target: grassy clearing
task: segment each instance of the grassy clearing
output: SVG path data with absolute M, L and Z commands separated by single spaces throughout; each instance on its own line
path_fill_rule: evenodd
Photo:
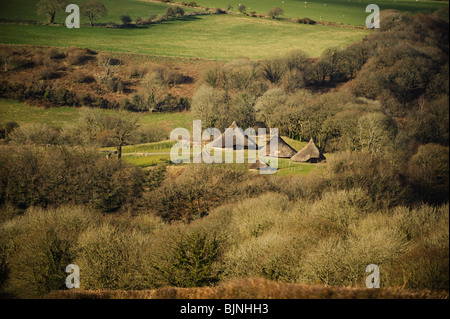
M 365 9 L 368 4 L 375 3 L 371 0 L 289 0 L 285 1 L 259 0 L 231 1 L 229 0 L 198 0 L 197 3 L 204 6 L 225 8 L 229 5 L 233 5 L 233 11 L 237 11 L 239 4 L 244 4 L 247 8 L 247 12 L 254 11 L 261 14 L 267 14 L 270 9 L 276 6 L 282 7 L 285 13 L 285 17 L 292 18 L 302 18 L 307 17 L 319 21 L 322 16 L 322 21 L 364 26 L 367 15 Z M 390 9 L 414 13 L 425 12 L 432 12 L 442 6 L 448 6 L 448 2 L 439 1 L 393 0 L 381 0 L 376 2 L 381 10 Z
M 28 105 L 24 103 L 12 100 L 4 99 L 0 99 L 0 124 L 4 124 L 10 121 L 14 121 L 20 124 L 31 123 L 45 123 L 51 126 L 60 127 L 68 123 L 76 121 L 79 117 L 78 110 L 74 108 L 65 107 L 51 108 L 47 109 Z
M 0 99 L 0 125 L 10 121 L 14 121 L 20 124 L 31 123 L 45 123 L 51 126 L 60 127 L 66 124 L 76 122 L 80 117 L 79 109 L 67 107 L 43 108 L 28 105 L 24 103 L 7 99 Z M 138 124 L 141 126 L 152 126 L 168 132 L 175 128 L 181 127 L 192 131 L 192 122 L 193 116 L 189 113 L 133 113 L 139 120 Z M 106 114 L 116 112 L 112 110 L 101 110 Z
M 160 56 L 168 56 L 189 57 L 207 59 L 232 59 L 243 56 L 255 59 L 259 59 L 283 55 L 291 51 L 300 49 L 313 57 L 319 56 L 327 47 L 341 47 L 361 39 L 370 32 L 366 30 L 358 30 L 316 25 L 317 26 L 306 25 L 233 15 L 215 15 L 213 16 L 187 17 L 146 27 L 125 29 L 110 29 L 102 27 L 71 29 L 61 26 L 27 25 L 3 25 L 0 29 L 0 42 L 7 44 L 36 45 L 63 47 L 87 47 L 95 50 L 136 53 Z
M 170 152 L 175 142 L 173 141 L 167 141 L 163 142 L 151 143 L 125 146 L 122 150 L 124 159 L 131 164 L 141 167 L 147 167 L 162 163 L 172 164 L 170 156 Z M 274 174 L 277 176 L 293 176 L 291 175 L 306 176 L 312 172 L 326 169 L 326 164 L 320 164 L 302 163 L 294 162 L 289 159 L 284 159 L 280 158 L 278 161 L 278 171 Z M 244 152 L 244 164 L 238 164 L 247 166 L 249 157 L 247 149 Z M 193 164 L 193 158 L 197 156 L 193 154 L 193 150 L 191 147 L 190 156 L 191 165 L 199 165 L 197 164 Z M 102 151 L 114 151 L 115 147 L 110 147 L 108 148 L 103 148 Z M 222 151 L 222 161 L 225 163 L 225 153 Z M 305 144 L 307 143 L 291 140 L 299 144 Z M 235 151 L 232 158 L 236 159 Z M 229 164 L 212 164 L 215 165 L 227 165 Z M 270 160 L 268 162 L 270 165 Z
M 122 150 L 123 154 L 123 159 L 127 162 L 136 166 L 141 167 L 148 167 L 153 166 L 157 164 L 164 163 L 170 163 L 170 153 L 172 146 L 176 143 L 173 141 L 163 141 L 161 142 L 149 143 L 124 146 Z M 101 148 L 102 151 L 114 151 L 117 149 L 113 147 Z
M 276 173 L 277 176 L 289 176 L 294 175 L 305 176 L 309 175 L 313 171 L 324 169 L 326 166 L 323 164 L 299 163 L 292 161 L 289 159 L 278 159 L 278 170 Z
M 136 166 L 141 167 L 143 168 L 152 166 L 163 163 L 169 163 L 170 161 L 170 155 L 158 155 L 160 154 L 143 156 L 126 155 L 126 153 L 123 157 L 124 160 L 129 163 Z

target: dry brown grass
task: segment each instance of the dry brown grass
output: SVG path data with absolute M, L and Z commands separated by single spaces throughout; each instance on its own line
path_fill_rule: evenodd
M 403 290 L 390 288 L 374 289 L 341 287 L 312 286 L 297 284 L 292 284 L 276 282 L 256 278 L 254 279 L 242 279 L 221 284 L 215 287 L 191 288 L 181 288 L 167 287 L 154 290 L 130 291 L 93 291 L 79 290 L 55 291 L 44 296 L 41 298 L 48 299 L 449 299 L 449 292 L 434 292 L 427 290 Z
M 190 80 L 185 82 L 165 86 L 168 94 L 175 96 L 191 98 L 196 88 L 196 84 L 201 78 L 204 70 L 218 63 L 210 60 L 161 58 L 139 54 L 97 52 L 101 54 L 105 54 L 121 61 L 121 65 L 117 67 L 119 78 L 127 84 L 127 89 L 123 92 L 109 92 L 100 84 L 94 83 L 90 80 L 86 81 L 78 79 L 80 74 L 90 79 L 102 71 L 97 62 L 98 56 L 88 49 L 72 48 L 62 49 L 33 46 L 7 45 L 0 44 L 0 59 L 10 57 L 7 72 L 1 72 L 1 79 L 11 83 L 34 84 L 43 79 L 47 80 L 48 84 L 52 84 L 64 89 L 76 91 L 80 94 L 90 94 L 94 96 L 99 96 L 111 101 L 119 102 L 124 98 L 128 98 L 140 90 L 140 76 L 154 68 L 165 66 L 176 74 Z M 65 72 L 58 72 L 56 77 L 52 74 L 63 69 Z M 44 67 L 47 71 L 42 74 Z M 0 71 L 4 71 L 2 65 Z

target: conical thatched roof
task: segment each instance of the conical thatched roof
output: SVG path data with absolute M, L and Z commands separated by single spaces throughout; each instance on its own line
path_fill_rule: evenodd
M 257 159 L 256 162 L 249 165 L 249 169 L 254 170 L 258 170 L 263 169 L 270 166 L 268 164 L 264 162 L 259 159 Z
M 315 144 L 312 138 L 311 138 L 308 144 L 295 155 L 290 159 L 297 162 L 319 162 L 326 159 L 325 157 L 320 151 Z
M 294 149 L 288 144 L 279 136 L 274 136 L 259 152 L 260 155 L 276 157 L 283 158 L 290 158 L 294 156 L 294 155 L 298 152 Z M 271 153 L 270 146 L 270 145 L 273 139 L 278 139 L 278 150 L 273 150 Z
M 239 147 L 246 149 L 250 147 L 257 149 L 257 145 L 242 129 L 238 127 L 235 120 L 231 125 L 221 136 L 221 137 L 212 142 L 212 146 L 216 148 L 226 148 L 226 136 L 233 137 L 233 144 L 232 142 L 233 149 L 237 149 Z

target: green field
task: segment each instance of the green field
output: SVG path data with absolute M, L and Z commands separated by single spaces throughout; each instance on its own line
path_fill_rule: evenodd
M 110 29 L 102 27 L 71 29 L 61 26 L 27 25 L 16 25 L 6 24 L 0 25 L 0 43 L 68 47 L 86 47 L 96 50 L 137 53 L 161 56 L 169 56 L 190 57 L 208 59 L 233 59 L 244 56 L 254 59 L 258 59 L 279 56 L 294 50 L 300 49 L 313 57 L 318 56 L 328 47 L 339 47 L 362 39 L 370 31 L 322 26 L 318 25 L 314 26 L 232 15 L 188 17 L 174 21 L 169 21 L 146 28 Z
M 299 0 L 247 0 L 243 1 L 229 0 L 197 0 L 198 5 L 210 7 L 219 7 L 225 9 L 230 5 L 234 6 L 232 11 L 237 12 L 238 4 L 244 4 L 249 12 L 254 11 L 261 14 L 267 14 L 271 7 L 279 6 L 284 9 L 286 18 L 301 18 L 308 17 L 318 21 L 331 22 L 354 25 L 365 25 L 365 19 L 368 14 L 365 11 L 366 6 L 374 2 L 370 0 L 313 0 L 309 1 Z M 108 10 L 108 16 L 97 19 L 97 23 L 120 23 L 120 16 L 128 13 L 133 20 L 140 16 L 143 20 L 152 14 L 161 15 L 169 5 L 143 0 L 102 0 Z M 17 0 L 11 1 L 1 0 L 0 5 L 0 19 L 8 21 L 24 20 L 29 22 L 34 21 L 41 23 L 46 22 L 46 17 L 36 15 L 36 4 L 39 0 Z M 376 2 L 381 10 L 390 9 L 396 9 L 400 11 L 415 13 L 436 11 L 440 6 L 448 6 L 448 2 L 444 1 L 410 0 L 381 0 Z M 56 17 L 56 22 L 61 23 L 65 21 L 66 13 L 59 13 Z M 80 5 L 88 0 L 74 0 L 69 2 Z M 187 7 L 182 7 L 187 12 L 200 10 Z M 82 17 L 82 23 L 88 23 L 87 18 Z
M 415 13 L 424 12 L 433 12 L 441 6 L 448 6 L 448 2 L 443 1 L 409 0 L 382 0 L 374 2 L 373 0 L 284 0 L 245 0 L 241 1 L 231 0 L 198 0 L 197 3 L 204 6 L 225 8 L 229 5 L 233 5 L 233 11 L 237 11 L 239 4 L 244 4 L 247 8 L 247 12 L 254 11 L 261 14 L 267 14 L 270 9 L 276 6 L 283 8 L 287 18 L 302 18 L 307 17 L 319 21 L 322 16 L 322 21 L 340 23 L 344 24 L 365 26 L 365 20 L 368 14 L 365 11 L 366 6 L 373 3 L 379 6 L 380 10 L 391 9 L 396 9 L 400 11 Z
M 311 56 L 316 58 L 328 47 L 340 47 L 359 40 L 369 33 L 369 30 L 349 29 L 318 25 L 314 26 L 235 15 L 206 16 L 186 17 L 153 25 L 124 29 L 109 29 L 102 27 L 90 27 L 84 26 L 80 29 L 68 29 L 63 26 L 30 25 L 22 22 L 33 21 L 40 23 L 47 21 L 45 17 L 36 15 L 36 0 L 25 0 L 5 1 L 1 0 L 0 5 L 0 20 L 7 23 L 0 24 L 0 43 L 11 44 L 71 47 L 87 47 L 96 50 L 136 53 L 165 57 L 182 57 L 221 60 L 245 56 L 254 59 L 259 59 L 278 56 L 294 50 L 301 49 Z M 264 0 L 250 0 L 241 3 L 247 5 L 247 10 L 265 14 L 271 7 L 280 6 L 284 8 L 286 17 L 308 17 L 313 19 L 355 25 L 364 25 L 366 16 L 365 8 L 372 0 L 322 0 L 306 1 L 288 0 L 284 1 Z M 169 5 L 142 0 L 102 0 L 108 9 L 108 16 L 99 18 L 97 22 L 103 24 L 112 22 L 119 23 L 121 14 L 129 14 L 133 20 L 138 17 L 145 18 L 152 14 L 161 15 Z M 377 3 L 381 9 L 396 9 L 413 13 L 434 11 L 441 6 L 449 6 L 447 1 L 382 0 Z M 196 3 L 206 6 L 226 8 L 230 3 L 236 12 L 239 3 L 227 0 L 200 0 Z M 64 23 L 66 13 L 58 13 L 56 22 Z M 71 1 L 81 5 L 87 0 Z M 199 10 L 185 6 L 185 11 Z M 87 19 L 83 18 L 81 23 L 87 23 Z
M 162 15 L 168 6 L 162 3 L 156 3 L 139 0 L 100 0 L 104 4 L 108 11 L 108 15 L 104 17 L 100 17 L 95 21 L 102 24 L 114 22 L 115 23 L 121 23 L 120 16 L 126 14 L 128 14 L 134 20 L 138 17 L 145 19 L 152 15 Z M 39 0 L 16 0 L 12 1 L 0 0 L 0 20 L 17 22 L 21 20 L 32 22 L 30 21 L 35 21 L 41 23 L 45 23 L 47 18 L 37 14 L 36 5 Z M 58 13 L 54 22 L 63 24 L 68 14 L 64 13 Z M 70 3 L 81 5 L 89 0 L 71 0 Z M 89 22 L 88 18 L 81 16 L 81 24 L 86 24 Z M 185 12 L 195 11 L 193 9 L 188 7 L 184 7 Z
M 10 121 L 14 121 L 20 124 L 31 123 L 45 123 L 54 127 L 60 127 L 66 124 L 75 122 L 80 118 L 79 109 L 71 107 L 65 107 L 43 108 L 28 105 L 17 101 L 5 99 L 0 99 L 0 124 L 4 124 Z M 144 126 L 152 126 L 168 132 L 175 128 L 182 127 L 192 131 L 192 124 L 193 116 L 189 113 L 131 113 L 135 116 L 139 118 L 139 125 Z M 116 112 L 111 110 L 102 110 L 106 114 Z

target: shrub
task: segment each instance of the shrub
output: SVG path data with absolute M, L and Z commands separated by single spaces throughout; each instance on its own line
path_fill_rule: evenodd
M 66 57 L 66 54 L 63 52 L 62 52 L 56 48 L 53 48 L 53 47 L 49 49 L 47 53 L 50 58 L 51 59 L 53 60 L 58 59 L 62 59 Z
M 110 223 L 106 222 L 101 225 L 91 227 L 81 234 L 79 240 L 79 256 L 75 261 L 82 271 L 83 278 L 81 285 L 83 289 L 108 289 L 113 290 L 120 289 L 124 290 L 149 288 L 149 284 L 148 263 L 146 259 L 149 236 L 143 236 L 140 232 L 127 230 Z
M 197 119 L 201 119 L 203 128 L 215 127 L 223 130 L 230 122 L 229 116 L 230 116 L 229 112 L 228 99 L 226 91 L 219 89 L 215 89 L 204 83 L 194 94 L 192 100 L 192 110 Z
M 4 139 L 9 137 L 9 134 L 13 132 L 13 130 L 19 127 L 19 125 L 17 122 L 13 121 L 9 121 L 3 125 L 0 125 L 0 139 Z
M 196 7 L 198 6 L 196 2 L 192 1 L 188 3 L 187 3 L 183 1 L 181 4 L 184 6 Z
M 449 197 L 448 193 L 449 189 L 449 148 L 433 143 L 421 145 L 415 155 L 409 160 L 409 175 L 416 189 L 417 196 L 419 196 L 424 200 L 431 203 L 442 203 L 448 201 Z
M 227 12 L 227 11 L 220 8 L 215 8 L 214 10 L 216 14 L 226 14 Z
M 343 190 L 334 192 L 325 192 L 322 196 L 321 200 L 316 201 L 310 208 L 310 213 L 311 219 L 318 222 L 322 222 L 326 221 L 337 224 L 343 228 L 347 228 L 349 225 L 362 218 L 369 213 L 374 211 L 374 206 L 367 193 L 367 192 L 361 189 L 351 189 L 347 191 Z
M 165 183 L 159 188 L 150 194 L 150 204 L 159 216 L 166 221 L 170 221 L 181 220 L 187 222 L 200 218 L 208 214 L 209 210 L 219 206 L 234 195 L 241 194 L 245 194 L 246 189 L 245 185 L 238 185 L 248 177 L 245 171 L 239 168 L 233 169 L 229 169 L 207 165 L 195 165 L 186 168 L 181 176 L 169 184 Z
M 25 124 L 15 129 L 9 136 L 12 143 L 16 144 L 45 146 L 58 144 L 58 133 L 55 129 L 50 127 L 46 124 L 36 123 L 28 123 L 30 124 Z
M 157 81 L 163 84 L 173 85 L 187 83 L 191 82 L 192 80 L 189 76 L 185 76 L 181 73 L 168 66 L 162 65 L 163 66 L 158 66 L 153 69 L 153 73 L 152 75 L 155 81 Z
M 297 239 L 300 231 L 299 212 L 293 209 L 292 204 L 285 195 L 273 193 L 266 193 L 255 198 L 242 200 L 238 205 L 229 206 L 229 211 L 224 214 L 230 219 L 229 223 L 223 213 L 221 217 L 227 222 L 222 222 L 221 228 L 226 228 L 225 232 L 229 238 L 227 243 L 229 247 L 225 253 L 224 260 L 226 270 L 224 274 L 227 278 L 254 277 L 262 277 L 274 280 L 293 281 L 299 277 L 299 265 L 301 256 L 302 244 Z
M 408 240 L 418 240 L 431 234 L 437 229 L 438 229 L 443 225 L 448 224 L 448 210 L 444 209 L 448 206 L 444 205 L 440 207 L 434 207 L 424 204 L 423 204 L 415 208 L 410 208 L 399 206 L 392 210 L 393 217 L 399 228 L 404 234 Z
M 449 265 L 448 206 L 447 204 L 440 209 L 444 210 L 447 209 L 446 215 L 446 220 L 442 220 L 440 224 L 435 227 L 431 233 L 421 237 L 415 245 L 398 259 L 394 267 L 390 272 L 390 285 L 410 289 L 426 289 L 448 291 L 449 285 L 449 273 L 448 271 Z
M 56 148 L 49 147 L 45 149 L 29 146 L 25 147 L 5 148 L 8 152 L 1 152 L 1 160 L 3 164 L 0 171 L 1 185 L 8 185 L 1 189 L 0 199 L 8 199 L 8 203 L 19 209 L 25 209 L 31 206 L 41 206 L 69 204 L 83 204 L 107 212 L 114 212 L 134 202 L 136 204 L 142 193 L 142 184 L 144 177 L 138 168 L 129 168 L 125 166 L 118 160 L 107 160 L 93 151 L 66 147 Z
M 282 79 L 281 82 L 283 86 L 287 92 L 294 92 L 300 88 L 304 88 L 306 83 L 305 74 L 301 71 L 297 69 L 292 69 L 294 70 L 287 70 Z
M 127 14 L 126 15 L 122 15 L 120 18 L 122 22 L 122 23 L 124 26 L 128 26 L 132 21 L 131 17 Z
M 74 262 L 77 254 L 77 240 L 80 233 L 83 229 L 94 223 L 96 219 L 94 213 L 81 207 L 60 207 L 62 208 L 45 210 L 38 208 L 31 208 L 22 215 L 4 224 L 0 227 L 1 236 L 0 243 L 1 250 L 6 251 L 7 265 L 8 270 L 5 289 L 18 297 L 26 298 L 35 297 L 56 290 L 65 289 L 65 279 L 67 275 L 65 271 L 66 266 Z
M 245 278 L 265 278 L 273 280 L 288 281 L 292 281 L 296 279 L 298 270 L 299 258 L 299 247 L 292 240 L 292 236 L 287 236 L 272 232 L 243 242 L 239 245 L 231 247 L 226 253 L 224 257 L 224 278 L 230 279 Z
M 269 17 L 273 19 L 277 18 L 284 15 L 284 10 L 280 7 L 275 7 L 271 9 L 270 9 L 268 13 Z
M 140 78 L 144 77 L 148 72 L 149 74 L 149 66 L 147 65 L 140 65 L 132 64 L 126 69 L 126 73 L 129 77 L 130 79 L 135 78 Z
M 315 25 L 317 22 L 316 21 L 309 18 L 303 18 L 301 19 L 297 19 L 297 23 L 301 23 L 306 24 Z
M 190 110 L 190 102 L 188 98 L 179 97 L 175 97 L 170 94 L 168 94 L 161 103 L 157 104 L 153 111 L 160 112 L 181 112 Z
M 278 83 L 281 79 L 285 71 L 285 66 L 284 62 L 280 59 L 271 59 L 263 62 L 261 66 L 263 75 L 267 80 L 274 84 Z
M 163 265 L 159 266 L 155 266 L 167 283 L 172 286 L 181 287 L 197 287 L 209 285 L 213 285 L 219 281 L 220 271 L 214 268 L 220 259 L 220 241 L 215 237 L 210 237 L 206 234 L 195 233 L 182 236 L 178 239 L 170 249 L 169 257 L 161 257 L 166 259 Z
M 331 171 L 330 182 L 335 185 L 340 189 L 360 188 L 367 191 L 373 203 L 380 207 L 390 207 L 405 204 L 412 202 L 410 186 L 405 184 L 401 168 L 394 167 L 388 163 L 384 156 L 369 155 L 356 152 L 343 152 L 337 154 L 332 158 L 328 159 L 328 166 Z
M 185 12 L 184 11 L 181 7 L 177 6 L 169 6 L 166 10 L 164 14 L 164 17 L 168 18 L 172 18 L 177 17 L 184 16 Z
M 224 75 L 226 82 L 225 87 L 236 90 L 241 91 L 248 91 L 254 83 L 258 79 L 260 74 L 257 68 L 257 64 L 248 60 L 244 59 L 239 59 L 229 63 L 225 65 L 224 70 L 225 74 Z
M 76 70 L 71 76 L 72 81 L 75 83 L 90 83 L 95 81 L 95 79 L 90 75 L 85 74 L 84 72 L 80 70 Z
M 218 88 L 223 88 L 227 85 L 227 81 L 226 77 L 225 72 L 222 67 L 216 66 L 214 67 L 209 68 L 204 72 L 203 77 L 203 81 L 205 82 L 212 87 L 215 88 L 220 87 Z
M 68 50 L 66 61 L 71 65 L 81 65 L 92 58 L 91 56 L 87 55 L 85 51 L 81 49 L 76 48 L 72 48 Z
M 370 264 L 375 264 L 380 267 L 380 271 L 383 275 L 381 282 L 382 286 L 388 286 L 388 275 L 394 261 L 406 251 L 406 239 L 395 227 L 390 224 L 390 220 L 388 216 L 378 213 L 369 215 L 357 223 L 351 225 L 348 229 L 350 232 L 348 236 L 330 236 L 322 238 L 316 247 L 306 254 L 302 262 L 302 267 L 309 283 L 319 283 L 327 285 L 346 286 L 365 286 L 365 267 Z
M 243 241 L 249 238 L 255 237 L 256 238 L 271 230 L 279 221 L 285 217 L 284 212 L 288 210 L 290 206 L 290 203 L 287 196 L 273 193 L 267 193 L 252 199 L 248 199 L 244 200 L 233 209 L 231 225 L 230 226 L 238 235 L 233 239 Z
M 55 66 L 53 65 L 45 65 L 37 72 L 38 74 L 39 79 L 44 80 L 49 80 L 54 79 L 59 77 L 59 75 L 56 71 L 55 73 Z

